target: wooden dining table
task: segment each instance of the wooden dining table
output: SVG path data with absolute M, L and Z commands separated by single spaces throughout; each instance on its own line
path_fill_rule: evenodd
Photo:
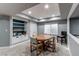
M 52 38 L 52 36 L 50 35 L 39 35 L 36 37 L 38 41 L 44 41 Z
M 52 38 L 54 36 L 50 35 L 36 35 L 32 37 L 35 38 L 39 41 L 44 41 Z
M 33 37 L 37 39 L 36 40 L 41 42 L 43 44 L 43 48 L 45 51 L 45 46 L 44 41 L 48 40 L 54 37 L 50 35 L 37 35 Z

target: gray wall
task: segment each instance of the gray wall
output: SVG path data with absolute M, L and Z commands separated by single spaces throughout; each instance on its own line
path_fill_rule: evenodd
M 38 24 L 37 27 L 37 33 L 40 34 L 44 34 L 44 24 Z
M 74 18 L 71 18 L 70 21 L 70 34 L 72 35 L 68 35 L 69 37 L 69 48 L 72 56 L 79 56 L 79 38 L 71 34 L 74 34 L 79 35 L 79 18 L 77 17 Z
M 74 18 L 70 20 L 70 32 L 71 34 L 75 34 L 79 35 L 79 18 Z
M 0 46 L 9 46 L 10 44 L 10 18 L 7 16 L 0 16 Z
M 63 23 L 65 24 L 58 24 L 58 34 L 61 35 L 61 31 L 67 31 L 67 24 Z
M 38 28 L 37 26 L 38 34 L 44 34 L 44 25 L 47 24 L 53 24 L 57 23 L 58 25 L 58 34 L 60 35 L 62 30 L 65 31 L 67 31 L 67 20 L 55 20 L 57 21 L 45 22 L 39 23 L 37 24 Z
M 77 41 L 74 41 L 79 39 L 77 38 L 72 35 L 73 36 L 68 35 L 69 37 L 69 46 L 70 52 L 72 56 L 79 56 L 79 42 L 75 42 Z

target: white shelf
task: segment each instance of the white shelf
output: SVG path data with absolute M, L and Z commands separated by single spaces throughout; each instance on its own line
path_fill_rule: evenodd
M 24 40 L 28 40 L 28 35 L 25 36 L 23 35 L 19 36 L 18 35 L 18 39 L 17 36 L 13 37 L 12 38 L 12 44 L 18 43 L 24 41 Z
M 13 22 L 13 24 L 25 24 L 23 23 L 17 22 Z
M 18 27 L 16 28 L 20 27 L 24 28 L 24 26 L 12 26 L 14 27 Z

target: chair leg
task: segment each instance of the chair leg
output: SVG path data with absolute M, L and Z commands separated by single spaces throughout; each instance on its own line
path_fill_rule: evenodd
M 65 43 L 67 46 L 67 39 L 65 37 Z
M 30 50 L 32 53 L 32 46 L 30 44 Z
M 58 36 L 57 38 L 57 44 L 58 42 Z
M 37 47 L 36 51 L 36 55 L 39 56 L 42 51 L 43 54 L 43 46 L 39 46 L 41 47 Z
M 38 52 L 38 46 L 36 50 L 36 54 L 38 57 L 39 53 L 38 55 L 39 50 Z
M 61 38 L 61 46 L 63 42 L 63 38 Z

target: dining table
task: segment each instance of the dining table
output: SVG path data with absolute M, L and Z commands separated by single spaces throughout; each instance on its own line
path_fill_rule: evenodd
M 34 39 L 35 37 L 38 42 L 40 41 L 43 45 L 43 50 L 47 50 L 45 48 L 45 42 L 44 44 L 45 41 L 53 38 L 53 36 L 51 35 L 37 35 L 33 37 Z

